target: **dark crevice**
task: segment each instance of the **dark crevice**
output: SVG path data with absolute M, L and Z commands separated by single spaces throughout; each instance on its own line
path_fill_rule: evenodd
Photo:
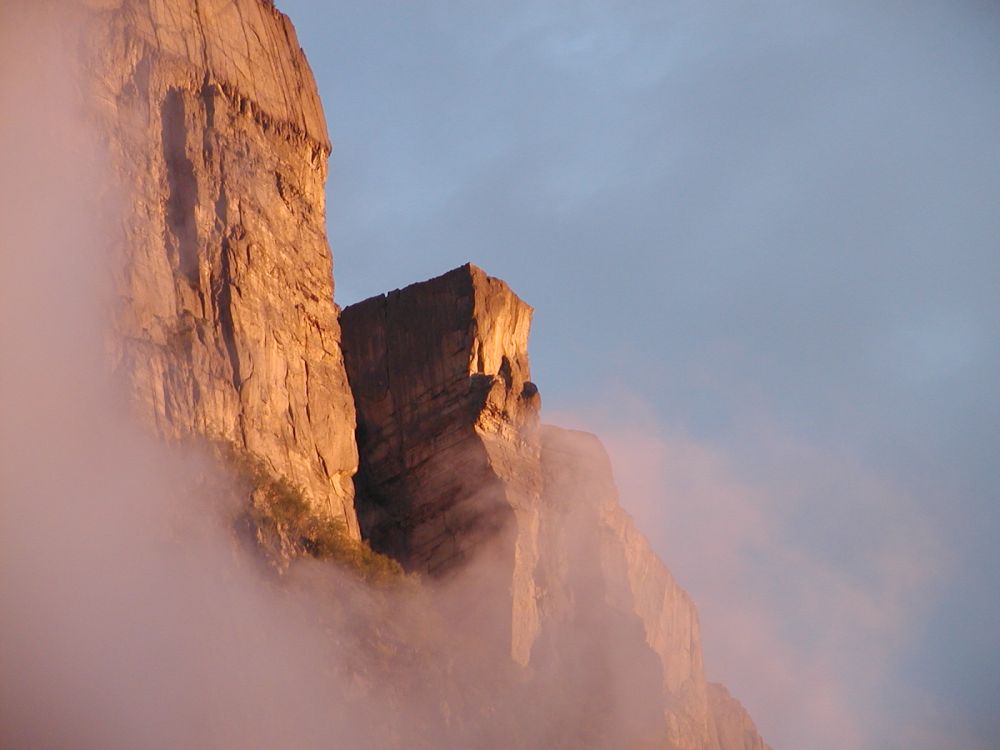
M 225 232 L 228 226 L 228 198 L 226 188 L 226 176 L 224 163 L 220 163 L 219 169 L 220 173 L 220 182 L 219 193 L 214 206 L 217 219 L 219 230 Z
M 213 161 L 214 151 L 212 137 L 215 128 L 217 87 L 211 81 L 207 73 L 202 84 L 201 97 L 205 108 L 206 118 L 206 126 L 203 133 L 202 145 L 204 158 L 207 165 L 211 165 Z
M 186 110 L 183 95 L 179 89 L 171 89 L 167 93 L 162 106 L 161 115 L 163 150 L 167 173 L 168 187 L 167 212 L 167 246 L 172 261 L 183 277 L 193 284 L 198 283 L 198 239 L 195 211 L 198 201 L 198 187 L 194 166 L 187 154 Z
M 227 352 L 232 372 L 232 381 L 235 389 L 239 393 L 243 380 L 239 357 L 236 345 L 235 328 L 232 312 L 232 292 L 233 284 L 230 254 L 231 250 L 230 242 L 227 237 L 222 243 L 221 260 L 221 275 L 218 299 L 218 312 L 222 338 Z
M 498 373 L 508 391 L 511 389 L 513 381 L 512 367 L 509 358 L 504 354 Z

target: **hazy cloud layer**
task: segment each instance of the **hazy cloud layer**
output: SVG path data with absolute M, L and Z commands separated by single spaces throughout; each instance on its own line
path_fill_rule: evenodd
M 892 669 L 916 642 L 910 623 L 924 617 L 952 563 L 934 530 L 912 514 L 913 502 L 903 491 L 848 456 L 825 454 L 781 435 L 760 430 L 757 450 L 777 464 L 767 472 L 742 464 L 729 452 L 680 432 L 666 432 L 648 417 L 649 406 L 618 394 L 619 410 L 559 417 L 564 421 L 586 424 L 603 435 L 613 459 L 623 501 L 687 587 L 696 592 L 703 623 L 707 667 L 710 677 L 724 677 L 729 687 L 746 701 L 757 721 L 771 729 L 768 739 L 775 747 L 862 748 L 872 745 L 896 748 L 906 716 L 886 716 L 892 710 L 885 699 L 887 690 L 912 692 L 909 686 L 892 686 Z M 811 493 L 824 492 L 841 507 L 825 519 L 800 517 Z M 803 533 L 804 526 L 824 525 L 828 535 L 817 544 L 816 534 Z M 835 515 L 855 517 L 860 523 L 837 523 Z M 899 747 L 935 747 L 906 740 Z M 923 699 L 918 690 L 909 700 Z
M 715 676 L 734 683 L 772 738 L 798 738 L 788 716 L 815 716 L 819 703 L 772 707 L 774 694 L 793 701 L 798 668 L 829 685 L 831 711 L 849 708 L 857 748 L 994 746 L 1000 736 L 1000 613 L 992 571 L 1000 567 L 997 449 L 1000 403 L 993 380 L 1000 364 L 1000 211 L 1000 154 L 995 133 L 1000 111 L 1000 14 L 992 2 L 714 2 L 311 3 L 285 0 L 320 79 L 335 145 L 330 193 L 330 222 L 340 303 L 431 276 L 471 258 L 507 281 L 537 309 L 532 355 L 546 405 L 574 413 L 614 412 L 624 391 L 649 406 L 652 461 L 664 471 L 689 449 L 711 479 L 733 485 L 724 492 L 693 478 L 692 495 L 724 498 L 696 523 L 692 538 L 731 540 L 737 577 L 770 612 L 762 631 L 794 657 L 784 686 L 747 680 L 760 646 L 708 643 Z M 697 572 L 716 569 L 655 524 L 654 543 L 703 605 L 708 633 L 725 634 L 713 609 L 720 585 Z M 731 539 L 729 512 L 746 519 L 745 536 Z M 688 480 L 664 478 L 676 491 Z
M 77 76 L 80 24 L 68 13 L 73 2 L 0 5 L 0 192 L 0 547 L 0 743 L 5 750 L 41 749 L 318 748 L 446 750 L 576 749 L 578 736 L 604 747 L 632 747 L 636 735 L 665 721 L 656 691 L 636 700 L 631 645 L 581 629 L 558 630 L 558 645 L 574 655 L 571 681 L 558 665 L 527 680 L 511 661 L 510 549 L 494 556 L 487 542 L 459 574 L 438 585 L 406 579 L 384 587 L 368 586 L 328 561 L 297 560 L 278 576 L 246 531 L 247 489 L 197 445 L 159 441 L 128 417 L 128 405 L 111 381 L 104 345 L 114 301 L 111 285 L 126 207 L 101 135 L 93 131 L 86 82 Z M 573 595 L 618 618 L 607 608 L 605 583 L 581 575 Z M 592 558 L 592 548 L 558 552 L 571 571 Z M 653 664 L 654 687 L 663 677 Z

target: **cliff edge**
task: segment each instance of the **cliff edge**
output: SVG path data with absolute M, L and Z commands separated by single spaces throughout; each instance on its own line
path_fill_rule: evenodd
M 272 473 L 303 489 L 316 512 L 340 520 L 357 539 L 352 477 L 357 467 L 353 403 L 341 355 L 338 312 L 333 302 L 332 259 L 325 232 L 325 184 L 330 144 L 315 82 L 288 18 L 262 0 L 103 0 L 89 2 L 88 61 L 95 117 L 104 135 L 125 215 L 115 287 L 118 295 L 115 330 L 109 340 L 112 361 L 135 409 L 166 438 L 205 436 L 230 443 L 263 461 Z

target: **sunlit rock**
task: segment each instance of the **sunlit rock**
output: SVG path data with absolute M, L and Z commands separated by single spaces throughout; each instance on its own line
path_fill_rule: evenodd
M 175 1 L 127 0 L 91 5 L 88 34 L 89 101 L 106 143 L 124 213 L 116 286 L 118 301 L 111 344 L 113 365 L 136 410 L 165 437 L 203 435 L 231 442 L 264 460 L 274 473 L 301 487 L 318 512 L 342 519 L 356 537 L 352 476 L 357 468 L 353 404 L 343 366 L 337 310 L 334 305 L 330 252 L 325 233 L 325 183 L 330 144 L 315 84 L 290 21 L 269 3 L 253 0 Z

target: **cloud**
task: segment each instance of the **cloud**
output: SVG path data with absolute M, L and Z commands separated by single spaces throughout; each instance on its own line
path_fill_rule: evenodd
M 13 167 L 0 173 L 0 339 L 4 346 L 0 396 L 0 746 L 14 750 L 33 748 L 329 748 L 551 748 L 572 732 L 608 748 L 627 745 L 620 735 L 636 736 L 637 719 L 663 721 L 658 692 L 646 691 L 645 712 L 637 712 L 635 666 L 661 680 L 634 630 L 558 627 L 553 639 L 571 655 L 572 681 L 556 668 L 551 681 L 531 682 L 510 663 L 510 546 L 498 566 L 483 550 L 458 578 L 443 586 L 403 584 L 389 591 L 370 589 L 328 564 L 302 560 L 280 577 L 263 564 L 256 547 L 235 530 L 248 498 L 226 470 L 197 447 L 160 442 L 129 418 L 126 400 L 110 381 L 104 345 L 114 298 L 108 281 L 126 217 L 115 176 L 101 157 L 108 143 L 92 127 L 80 95 L 88 90 L 77 77 L 77 25 L 60 13 L 71 6 L 0 6 L 0 163 Z M 577 549 L 573 534 L 558 560 L 582 580 L 575 589 L 607 626 L 620 622 L 576 556 L 593 565 L 593 547 Z
M 337 251 L 370 267 L 355 288 L 382 291 L 393 266 L 404 283 L 484 253 L 535 303 L 548 391 L 575 389 L 591 400 L 594 371 L 626 368 L 687 431 L 641 417 L 655 408 L 614 394 L 615 416 L 587 417 L 613 450 L 625 502 L 702 608 L 709 670 L 730 684 L 778 748 L 893 748 L 987 747 L 996 723 L 967 730 L 940 695 L 911 690 L 898 666 L 944 582 L 958 588 L 938 531 L 947 525 L 954 548 L 971 538 L 970 595 L 984 601 L 994 554 L 995 350 L 983 344 L 995 320 L 995 85 L 995 13 L 964 2 L 958 12 L 848 13 L 816 17 L 802 10 L 786 54 L 773 53 L 785 7 L 747 26 L 727 8 L 693 17 L 690 34 L 672 34 L 686 58 L 633 57 L 618 79 L 612 69 L 626 33 L 630 50 L 662 49 L 672 18 L 613 33 L 553 29 L 529 12 L 513 29 L 489 18 L 476 33 L 415 34 L 408 17 L 389 20 L 401 44 L 362 34 L 342 23 L 340 76 L 357 80 L 364 97 L 333 95 Z M 19 33 L 10 15 L 28 4 L 5 3 L 0 20 L 0 211 L 0 338 L 4 343 L 0 413 L 4 683 L 22 693 L 6 710 L 38 700 L 24 715 L 38 731 L 76 732 L 77 746 L 108 746 L 108 732 L 141 743 L 150 724 L 183 714 L 194 732 L 210 727 L 205 706 L 250 719 L 251 742 L 270 738 L 267 716 L 280 715 L 319 743 L 344 716 L 322 714 L 341 682 L 315 665 L 338 662 L 303 614 L 319 597 L 271 597 L 246 580 L 221 525 L 178 489 L 175 476 L 201 471 L 197 458 L 164 456 L 112 418 L 100 378 L 100 210 L 75 202 L 96 186 L 63 67 L 43 63 L 59 44 Z M 942 628 L 919 647 L 956 665 L 944 674 L 956 683 L 994 669 L 997 632 L 965 598 L 949 614 L 962 628 Z M 463 45 L 499 56 L 468 67 L 448 46 L 457 36 Z M 389 92 L 377 73 L 388 63 L 419 78 Z M 344 121 L 366 96 L 383 104 L 349 130 Z M 920 484 L 958 486 L 964 494 L 914 498 Z M 586 51 L 597 49 L 609 66 L 595 87 Z M 695 371 L 694 384 L 661 381 L 666 371 Z M 399 174 L 396 195 L 380 193 L 380 178 Z M 53 728 L 51 706 L 78 707 Z M 503 32 L 500 47 L 480 44 Z
M 615 406 L 583 418 L 585 425 L 602 436 L 612 457 L 623 503 L 700 608 L 708 678 L 724 682 L 749 709 L 766 739 L 777 748 L 875 750 L 899 717 L 880 708 L 900 657 L 919 639 L 921 622 L 945 575 L 947 559 L 936 535 L 913 512 L 913 500 L 886 478 L 851 457 L 824 450 L 774 428 L 762 427 L 747 437 L 755 442 L 742 451 L 657 424 L 648 405 L 617 393 L 598 401 Z

